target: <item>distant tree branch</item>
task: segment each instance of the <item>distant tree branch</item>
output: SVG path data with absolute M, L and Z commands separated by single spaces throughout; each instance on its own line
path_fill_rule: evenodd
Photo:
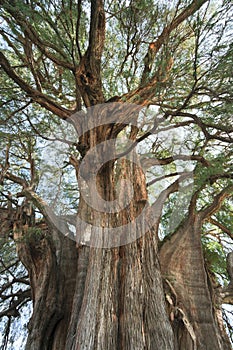
M 49 141 L 53 142 L 56 141 L 67 144 L 67 145 L 72 146 L 76 146 L 77 148 L 78 143 L 70 141 L 69 140 L 57 137 L 47 137 L 40 132 L 33 124 L 30 119 L 28 115 L 26 115 L 27 119 L 29 123 L 36 135 L 37 135 L 43 139 Z
M 13 295 L 13 299 L 11 302 L 9 307 L 0 312 L 0 318 L 2 318 L 4 316 L 11 316 L 15 317 L 19 316 L 19 313 L 18 308 L 23 304 L 26 302 L 31 300 L 31 289 L 26 289 L 28 290 L 18 292 Z M 17 299 L 14 299 L 15 298 Z
M 162 132 L 178 128 L 183 126 L 187 126 L 191 124 L 193 122 L 191 121 L 187 121 L 174 124 L 168 126 L 163 128 L 157 129 L 158 128 L 159 120 L 158 119 L 154 121 L 154 125 L 150 130 L 146 132 L 141 136 L 134 141 L 128 149 L 123 152 L 116 155 L 116 157 L 117 159 L 123 157 L 131 152 L 139 143 L 143 141 L 150 136 L 158 134 Z M 116 135 L 124 128 L 124 120 L 122 120 L 122 124 L 117 124 L 115 128 L 114 129 L 114 135 Z M 163 121 L 163 117 L 162 119 L 160 121 Z M 125 121 L 126 124 L 128 122 L 126 121 Z
M 76 44 L 78 51 L 80 60 L 82 57 L 82 55 L 79 43 L 79 37 L 80 25 L 81 17 L 82 5 L 81 7 L 82 0 L 78 0 L 77 9 L 78 7 L 78 12 L 76 24 Z
M 62 119 L 66 120 L 72 113 L 72 111 L 66 109 L 58 104 L 47 96 L 41 92 L 33 88 L 18 75 L 16 73 L 12 67 L 11 66 L 8 60 L 5 55 L 1 52 L 0 53 L 0 64 L 2 68 L 11 79 L 30 97 L 34 100 L 33 101 L 38 103 L 43 107 L 50 111 L 61 118 Z
M 70 63 L 67 61 L 67 57 L 65 53 L 61 50 L 59 46 L 47 41 L 42 41 L 40 37 L 36 31 L 32 26 L 28 20 L 24 17 L 15 4 L 15 1 L 12 1 L 12 4 L 8 5 L 9 4 L 4 4 L 6 9 L 11 15 L 15 20 L 17 24 L 21 27 L 25 34 L 28 39 L 37 46 L 44 55 L 57 65 L 71 70 L 74 71 L 75 67 Z M 59 54 L 64 60 L 60 59 L 50 52 L 49 48 L 50 48 Z
M 215 125 L 208 123 L 203 122 L 200 117 L 199 117 L 195 114 L 187 112 L 182 112 L 180 109 L 176 111 L 166 111 L 166 117 L 170 116 L 168 115 L 175 116 L 188 117 L 192 119 L 193 119 L 194 123 L 199 126 L 205 136 L 207 140 L 212 140 L 214 139 L 229 143 L 232 143 L 233 139 L 230 135 L 232 131 L 232 129 L 224 126 L 219 125 Z M 221 136 L 217 131 L 215 134 L 211 134 L 208 130 L 208 128 L 214 128 L 229 134 L 229 137 Z
M 143 167 L 149 168 L 153 166 L 160 165 L 166 165 L 171 163 L 175 161 L 175 160 L 190 161 L 196 161 L 200 162 L 206 167 L 208 167 L 210 165 L 208 161 L 205 160 L 205 158 L 199 155 L 176 155 L 169 157 L 160 159 L 154 158 L 146 158 L 144 161 L 142 160 Z
M 30 284 L 28 277 L 29 276 L 24 276 L 26 277 L 16 278 L 15 278 L 9 282 L 8 282 L 1 286 L 0 291 L 1 298 L 5 300 L 10 297 L 18 295 L 15 293 L 8 294 L 6 295 L 1 295 L 15 283 L 19 284 L 20 283 L 27 285 L 31 285 Z M 19 262 L 18 260 L 17 263 Z
M 173 173 L 168 174 L 158 177 L 156 177 L 156 178 L 152 180 L 147 183 L 147 187 L 148 187 L 154 184 L 155 183 L 167 178 L 177 176 L 191 175 L 191 172 L 175 172 Z
M 175 17 L 169 25 L 164 28 L 162 32 L 159 36 L 156 41 L 150 43 L 148 49 L 148 51 L 144 59 L 145 64 L 143 74 L 142 72 L 141 84 L 145 83 L 151 70 L 151 67 L 157 53 L 161 47 L 167 40 L 171 32 L 175 29 L 185 20 L 199 10 L 202 5 L 208 1 L 206 0 L 194 0 L 191 4 L 184 9 L 179 15 Z

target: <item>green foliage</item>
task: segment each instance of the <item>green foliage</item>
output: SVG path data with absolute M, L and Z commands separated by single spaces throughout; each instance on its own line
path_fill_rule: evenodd
M 227 283 L 227 276 L 228 278 L 226 271 L 226 255 L 224 250 L 222 244 L 218 242 L 209 236 L 204 235 L 202 238 L 202 242 L 203 246 L 204 254 L 208 268 L 215 274 L 222 279 L 221 283 Z
M 9 265 L 16 262 L 18 260 L 17 256 L 14 242 L 11 240 L 7 240 L 4 238 L 0 238 L 0 245 L 1 257 L 5 264 L 8 265 Z M 2 271 L 1 272 L 4 270 L 4 266 L 1 266 Z
M 40 228 L 36 227 L 29 227 L 24 233 L 23 237 L 18 239 L 17 242 L 18 243 L 22 242 L 35 245 L 41 241 L 44 237 L 45 235 L 43 231 Z
M 6 316 L 1 318 L 0 327 L 1 332 L 0 335 L 0 339 L 1 349 L 5 349 L 14 350 L 17 342 L 17 348 L 22 350 L 25 345 L 27 330 L 26 331 L 27 324 L 31 311 L 31 305 L 30 298 L 27 298 L 20 303 L 14 313 L 7 314 L 7 310 L 18 297 L 20 293 L 28 288 L 28 278 L 27 273 L 24 267 L 20 262 L 17 255 L 15 243 L 10 239 L 0 239 L 0 269 L 1 277 L 0 290 L 1 294 L 0 307 L 0 312 L 6 313 Z

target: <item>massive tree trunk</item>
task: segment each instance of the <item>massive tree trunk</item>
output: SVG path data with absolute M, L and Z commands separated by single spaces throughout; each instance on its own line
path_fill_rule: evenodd
M 204 215 L 196 215 L 193 210 L 171 238 L 165 241 L 158 253 L 157 236 L 158 221 L 155 221 L 153 227 L 141 237 L 136 239 L 143 227 L 138 225 L 136 229 L 140 232 L 122 232 L 135 238 L 129 244 L 110 248 L 101 248 L 101 242 L 97 242 L 100 247 L 89 247 L 66 238 L 53 228 L 42 228 L 39 236 L 30 235 L 29 224 L 24 220 L 22 226 L 15 229 L 15 238 L 18 242 L 19 256 L 29 271 L 32 289 L 33 303 L 33 313 L 29 326 L 29 334 L 26 349 L 89 350 L 173 349 L 180 350 L 192 349 L 223 350 L 231 348 L 224 331 L 219 311 L 220 306 L 215 305 L 218 296 L 206 271 L 200 239 L 201 226 Z M 147 195 L 145 178 L 138 167 L 122 159 L 120 169 L 122 178 L 129 177 L 134 184 L 134 196 L 130 204 L 117 217 L 113 214 L 109 215 L 93 210 L 81 197 L 78 214 L 93 224 L 101 223 L 106 227 L 120 226 L 137 217 L 146 203 Z M 102 197 L 109 200 L 116 197 L 112 163 L 108 162 L 98 174 L 97 187 Z M 89 239 L 94 243 L 100 239 L 93 231 Z M 123 188 L 118 195 L 123 196 L 127 193 L 127 188 Z
M 81 262 L 78 275 L 81 280 L 77 280 L 77 285 L 74 300 L 72 320 L 67 340 L 66 349 L 152 349 L 156 347 L 166 349 L 173 349 L 173 335 L 165 311 L 161 280 L 159 272 L 157 256 L 154 244 L 151 244 L 151 240 L 147 237 L 120 249 L 105 250 L 96 248 L 82 248 L 79 258 Z
M 114 248 L 83 247 L 80 243 L 78 247 L 79 255 L 75 296 L 74 294 L 73 314 L 68 334 L 66 348 L 71 349 L 153 349 L 157 347 L 163 349 L 173 349 L 173 333 L 166 314 L 164 297 L 158 259 L 157 244 L 153 229 L 144 236 L 137 240 L 133 238 L 128 245 L 124 245 L 124 235 L 122 240 L 122 245 L 118 244 Z M 87 205 L 84 199 L 80 198 L 79 214 L 82 218 L 94 225 L 109 228 L 120 227 L 135 219 L 143 208 L 147 200 L 146 180 L 138 166 L 125 160 L 121 160 L 117 180 L 129 178 L 134 185 L 134 196 L 126 208 L 119 212 L 108 214 L 96 211 L 92 207 Z M 113 162 L 109 160 L 100 170 L 97 177 L 97 186 L 99 193 L 104 200 L 109 201 L 116 199 L 116 193 Z M 89 244 L 105 246 L 104 237 L 98 237 L 93 229 Z M 99 130 L 91 130 L 86 139 L 86 144 L 97 137 L 94 133 L 98 134 L 98 142 L 101 142 Z M 122 204 L 129 190 L 126 186 L 119 189 L 119 196 Z M 126 236 L 136 237 L 137 232 L 129 232 L 126 227 L 121 233 Z M 86 180 L 90 188 L 94 180 L 88 176 Z M 104 132 L 102 136 L 104 140 L 108 133 Z M 91 169 L 91 165 L 86 164 L 87 169 Z M 138 224 L 137 230 L 141 230 Z

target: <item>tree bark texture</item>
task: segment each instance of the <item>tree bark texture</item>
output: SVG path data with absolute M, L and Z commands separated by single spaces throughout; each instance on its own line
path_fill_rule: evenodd
M 50 228 L 44 223 L 39 224 L 32 229 L 30 216 L 25 215 L 25 212 L 20 212 L 17 220 L 14 225 L 14 238 L 17 244 L 17 251 L 20 259 L 25 266 L 29 273 L 33 305 L 33 312 L 28 327 L 28 336 L 25 350 L 39 349 L 43 350 L 52 349 L 64 349 L 67 335 L 67 331 L 71 316 L 73 299 L 76 279 L 77 261 L 77 250 L 74 241 L 66 238 L 54 228 Z
M 202 217 L 191 212 L 188 218 L 169 239 L 167 239 L 158 252 L 157 243 L 157 221 L 146 234 L 126 245 L 113 248 L 102 248 L 90 247 L 71 241 L 52 228 L 42 229 L 40 236 L 36 239 L 27 234 L 30 224 L 25 219 L 20 227 L 15 227 L 15 238 L 18 243 L 18 254 L 29 272 L 32 287 L 33 313 L 29 326 L 29 333 L 26 349 L 77 350 L 139 350 L 143 349 L 154 350 L 159 349 L 192 350 L 222 350 L 231 349 L 222 324 L 220 305 L 216 305 L 218 296 L 206 271 L 200 239 Z M 102 222 L 107 226 L 122 225 L 136 217 L 141 211 L 147 200 L 146 182 L 138 168 L 134 163 L 122 160 L 120 166 L 121 174 L 117 176 L 130 177 L 134 184 L 134 196 L 126 211 L 122 210 L 118 216 L 110 215 L 106 218 L 106 213 L 100 213 L 90 208 L 84 200 L 80 199 L 79 215 L 95 224 Z M 96 185 L 104 199 L 111 199 L 115 197 L 113 168 L 110 161 L 99 173 Z M 119 196 L 125 196 L 128 188 L 122 188 L 119 192 Z M 143 230 L 139 225 L 136 230 Z M 133 233 L 125 231 L 125 235 Z
M 192 213 L 188 218 L 178 229 L 162 246 L 159 253 L 160 257 L 161 270 L 167 285 L 165 289 L 167 292 L 166 296 L 170 312 L 170 317 L 176 339 L 175 349 L 190 349 L 207 350 L 214 349 L 218 350 L 222 349 L 231 349 L 231 346 L 222 326 L 223 324 L 221 316 L 221 304 L 216 304 L 218 299 L 218 289 L 214 290 L 213 285 L 209 277 L 205 267 L 200 235 L 202 223 L 199 216 Z

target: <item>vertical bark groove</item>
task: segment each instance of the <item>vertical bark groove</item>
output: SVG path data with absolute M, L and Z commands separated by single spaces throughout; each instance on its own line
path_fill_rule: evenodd
M 53 229 L 49 229 L 46 225 L 43 224 L 37 227 L 41 230 L 36 235 L 30 234 L 30 227 L 27 225 L 15 227 L 14 233 L 17 244 L 17 249 L 21 260 L 29 272 L 30 282 L 32 290 L 33 308 L 33 312 L 28 326 L 29 333 L 25 350 L 39 349 L 42 350 L 55 350 L 64 348 L 67 335 L 67 330 L 70 320 L 74 290 L 76 275 L 76 268 L 77 252 L 75 243 Z
M 165 278 L 170 282 L 176 294 L 176 300 L 173 311 L 172 323 L 176 337 L 176 349 L 184 349 L 189 343 L 189 349 L 198 350 L 210 349 L 216 350 L 231 349 L 230 345 L 225 343 L 225 338 L 219 328 L 214 314 L 213 303 L 208 284 L 200 238 L 201 226 L 202 223 L 198 215 L 190 215 L 187 221 L 181 225 L 177 231 L 163 245 L 160 250 L 160 258 L 162 273 Z M 194 337 L 192 337 L 187 325 L 189 322 L 192 326 L 194 331 Z M 178 307 L 182 312 L 184 317 L 182 319 L 180 313 L 177 313 Z M 183 321 L 187 318 L 186 322 Z

